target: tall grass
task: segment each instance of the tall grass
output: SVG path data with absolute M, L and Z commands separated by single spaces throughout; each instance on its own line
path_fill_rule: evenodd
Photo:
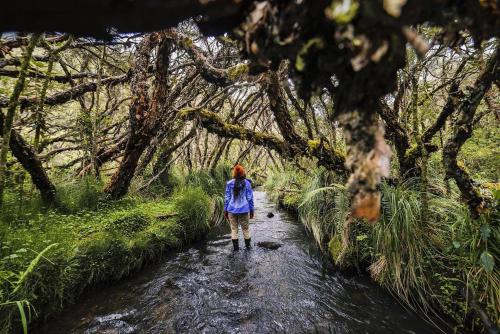
M 24 334 L 27 334 L 28 330 L 28 323 L 31 318 L 31 314 L 32 306 L 28 300 L 24 299 L 16 300 L 18 296 L 18 292 L 24 287 L 26 281 L 35 270 L 35 269 L 44 256 L 49 250 L 57 245 L 55 242 L 38 253 L 34 259 L 29 264 L 27 268 L 23 271 L 18 273 L 5 270 L 0 270 L 0 277 L 1 281 L 5 281 L 7 284 L 0 286 L 0 295 L 3 301 L 0 304 L 0 310 L 4 309 L 11 314 L 14 311 L 9 306 L 15 305 L 18 310 Z M 6 327 L 10 327 L 9 322 Z M 26 311 L 28 311 L 28 316 L 26 315 Z
M 312 177 L 309 183 L 304 189 L 298 209 L 300 219 L 312 234 L 322 250 L 324 246 L 331 238 L 335 234 L 342 231 L 344 222 L 346 221 L 348 212 L 348 198 L 344 184 L 339 184 L 335 176 L 322 169 Z
M 375 279 L 392 290 L 409 305 L 413 306 L 417 305 L 422 307 L 425 313 L 430 309 L 429 297 L 435 295 L 430 282 L 433 272 L 432 258 L 441 257 L 441 253 L 434 243 L 441 238 L 446 231 L 446 226 L 431 217 L 421 220 L 421 209 L 420 194 L 417 189 L 418 185 L 413 186 L 411 181 L 395 187 L 382 184 L 382 212 L 380 220 L 373 227 L 373 241 L 375 256 L 373 263 L 369 269 Z
M 172 204 L 175 211 L 177 221 L 182 224 L 184 233 L 185 240 L 193 240 L 200 234 L 200 230 L 206 233 L 210 229 L 209 221 L 212 210 L 212 203 L 207 193 L 205 193 L 201 187 L 195 187 L 189 186 L 180 189 L 175 192 L 172 199 Z
M 445 314 L 452 319 L 459 331 L 466 327 L 470 329 L 479 326 L 478 320 L 470 322 L 471 305 L 477 305 L 486 311 L 494 323 L 500 324 L 500 276 L 498 268 L 500 234 L 498 204 L 489 212 L 476 219 L 471 217 L 466 206 L 462 204 L 456 191 L 446 194 L 443 182 L 439 180 L 431 180 L 427 196 L 429 200 L 427 211 L 422 209 L 420 180 L 410 180 L 397 186 L 382 184 L 382 207 L 380 220 L 372 225 L 356 220 L 349 219 L 349 197 L 341 181 L 321 169 L 309 174 L 296 170 L 287 169 L 283 172 L 271 174 L 266 183 L 266 189 L 275 200 L 284 201 L 298 210 L 300 220 L 312 234 L 320 247 L 325 250 L 327 241 L 330 254 L 337 264 L 344 266 L 366 267 L 375 280 L 391 291 L 410 307 L 418 310 L 423 314 L 437 316 Z

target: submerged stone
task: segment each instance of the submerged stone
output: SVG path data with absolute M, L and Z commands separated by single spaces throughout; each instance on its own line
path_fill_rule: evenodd
M 273 218 L 274 216 L 275 215 L 271 212 L 270 211 L 267 215 L 268 218 Z
M 262 241 L 257 243 L 257 246 L 268 249 L 275 250 L 281 247 L 282 245 L 281 243 L 270 241 Z

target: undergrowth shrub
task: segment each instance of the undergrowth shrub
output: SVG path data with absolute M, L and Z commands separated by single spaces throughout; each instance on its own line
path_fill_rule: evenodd
M 57 196 L 58 202 L 61 207 L 69 212 L 73 213 L 83 209 L 90 210 L 96 210 L 99 208 L 99 204 L 103 201 L 105 197 L 102 191 L 103 186 L 103 182 L 90 175 L 89 175 L 79 179 L 74 179 L 66 180 L 58 184 L 57 191 Z
M 212 204 L 209 196 L 200 186 L 196 187 L 188 186 L 178 190 L 173 194 L 172 201 L 173 208 L 176 214 L 176 219 L 182 227 L 185 240 L 192 240 L 197 238 L 202 234 L 207 232 L 209 228 L 209 221 L 212 209 Z

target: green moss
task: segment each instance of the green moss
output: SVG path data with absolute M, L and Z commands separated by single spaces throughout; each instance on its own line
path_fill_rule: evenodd
M 334 151 L 335 156 L 337 156 L 345 160 L 347 155 L 345 151 L 337 148 L 333 148 L 333 153 Z
M 344 160 L 346 159 L 346 155 L 345 151 L 342 150 L 337 148 L 332 148 L 326 142 L 322 143 L 318 140 L 308 140 L 308 144 L 309 152 L 313 153 L 319 149 L 321 148 L 322 150 L 327 151 L 331 151 L 331 154 L 334 156 Z
M 341 253 L 343 247 L 342 245 L 342 241 L 340 235 L 334 235 L 331 239 L 328 244 L 328 249 L 331 257 L 335 262 Z
M 298 71 L 303 71 L 306 65 L 306 63 L 305 58 L 310 51 L 313 47 L 317 49 L 323 49 L 324 47 L 324 40 L 318 37 L 317 38 L 313 38 L 307 41 L 302 47 L 298 54 L 296 59 L 295 66 Z
M 405 154 L 405 158 L 408 158 L 416 154 L 418 149 L 419 149 L 417 144 L 413 144 L 406 150 Z
M 308 143 L 309 149 L 311 152 L 319 148 L 320 144 L 320 140 L 308 140 Z
M 119 202 L 100 203 L 97 211 L 84 210 L 71 214 L 54 210 L 43 212 L 23 212 L 8 218 L 16 224 L 4 224 L 5 215 L 0 215 L 0 238 L 2 242 L 0 249 L 0 304 L 14 300 L 27 300 L 37 312 L 37 316 L 32 319 L 49 316 L 77 298 L 85 290 L 102 282 L 117 280 L 140 268 L 149 261 L 156 259 L 168 250 L 203 236 L 209 230 L 209 222 L 213 215 L 220 214 L 221 210 L 216 211 L 215 205 L 220 205 L 218 192 L 222 192 L 220 185 L 224 182 L 208 174 L 206 175 L 212 182 L 205 182 L 213 191 L 210 196 L 200 187 L 188 186 L 194 181 L 185 177 L 185 185 L 177 188 L 171 198 L 143 201 L 132 197 Z M 1 306 L 0 315 L 0 332 L 14 332 L 19 325 L 17 305 Z M 20 275 L 30 267 L 30 262 L 49 245 L 54 245 L 29 272 L 26 276 L 25 283 L 17 287 Z
M 191 48 L 193 45 L 194 44 L 192 39 L 188 37 L 185 37 L 181 42 L 182 45 L 187 48 Z
M 101 232 L 85 240 L 78 246 L 79 250 L 75 257 L 79 266 L 82 270 L 81 281 L 81 286 L 103 281 L 107 279 L 120 279 L 128 270 L 130 259 L 130 255 L 124 238 L 114 233 L 107 233 Z
M 239 79 L 247 75 L 249 71 L 249 68 L 247 64 L 238 64 L 228 69 L 228 78 L 234 81 Z
M 483 187 L 490 190 L 500 190 L 500 183 L 490 182 L 485 182 L 487 183 L 483 183 L 482 186 Z
M 223 126 L 226 131 L 234 134 L 238 134 L 239 137 L 244 137 L 245 133 L 244 128 L 243 128 L 240 126 L 234 124 L 224 123 L 221 121 L 223 120 L 219 120 L 220 122 L 224 124 Z
M 182 108 L 179 112 L 179 116 L 183 117 L 187 117 L 190 113 L 201 112 L 199 109 L 190 107 L 185 107 L 187 108 Z
M 325 9 L 325 13 L 326 17 L 335 22 L 336 24 L 343 25 L 347 24 L 352 21 L 357 14 L 359 10 L 360 5 L 359 1 L 355 0 L 333 0 L 329 6 Z
M 151 219 L 148 216 L 138 212 L 134 212 L 123 216 L 111 221 L 105 225 L 105 230 L 110 231 L 114 230 L 118 230 L 124 235 L 130 237 L 147 227 L 151 223 Z

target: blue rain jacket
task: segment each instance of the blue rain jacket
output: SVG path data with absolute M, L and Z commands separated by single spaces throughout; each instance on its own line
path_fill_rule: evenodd
M 253 193 L 251 183 L 248 179 L 245 179 L 245 186 L 239 194 L 238 198 L 234 198 L 234 191 L 235 179 L 231 179 L 233 180 L 228 181 L 226 185 L 225 195 L 224 210 L 231 213 L 236 214 L 243 213 L 247 213 L 254 210 Z

